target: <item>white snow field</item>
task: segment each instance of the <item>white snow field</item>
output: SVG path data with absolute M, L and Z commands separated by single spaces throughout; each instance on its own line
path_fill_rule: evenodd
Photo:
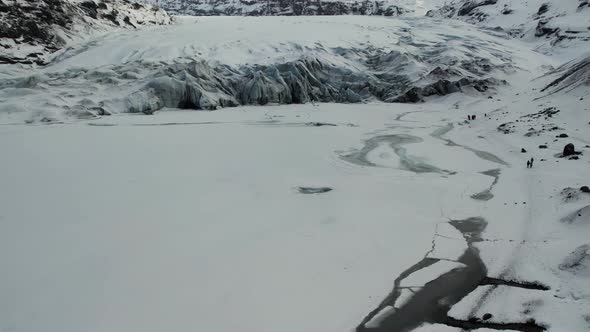
M 556 77 L 540 77 L 559 61 L 530 51 L 524 43 L 488 34 L 464 23 L 429 19 L 393 19 L 362 17 L 182 18 L 177 26 L 149 28 L 104 36 L 62 51 L 52 65 L 37 69 L 3 65 L 0 78 L 25 78 L 38 74 L 40 85 L 0 88 L 0 267 L 0 331 L 22 332 L 193 331 L 299 332 L 386 331 L 397 324 L 397 312 L 410 317 L 407 330 L 424 331 L 499 330 L 579 332 L 590 329 L 590 254 L 586 255 L 590 223 L 582 215 L 590 204 L 590 194 L 578 190 L 590 180 L 590 111 L 587 85 L 545 96 L 539 91 Z M 497 68 L 495 76 L 508 82 L 484 93 L 455 93 L 414 104 L 368 102 L 355 104 L 311 103 L 295 105 L 243 106 L 208 112 L 163 108 L 152 115 L 124 113 L 81 119 L 62 110 L 73 101 L 88 99 L 96 103 L 137 89 L 132 80 L 95 86 L 94 73 L 109 72 L 113 67 L 134 69 L 140 83 L 145 69 L 196 58 L 221 65 L 270 64 L 311 54 L 341 62 L 343 58 L 323 49 L 370 47 L 420 54 L 428 44 L 454 43 L 437 55 L 442 62 L 465 58 L 471 53 L 486 57 Z M 90 75 L 56 81 L 43 77 L 72 72 L 81 67 Z M 575 144 L 578 159 L 559 157 L 566 142 Z M 433 68 L 416 66 L 407 74 L 419 77 Z M 56 120 L 36 122 L 46 107 Z M 530 157 L 536 159 L 531 170 L 524 166 Z M 424 46 L 409 46 L 408 38 Z M 466 121 L 468 115 L 477 115 L 477 120 Z M 569 186 L 570 197 L 560 193 Z M 359 65 L 352 59 L 345 66 Z

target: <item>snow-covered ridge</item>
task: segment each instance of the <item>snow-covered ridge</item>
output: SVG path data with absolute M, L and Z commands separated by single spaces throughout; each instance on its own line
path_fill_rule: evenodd
M 133 29 L 143 25 L 169 24 L 171 19 L 166 12 L 154 6 L 118 0 L 0 0 L 0 64 L 6 63 L 39 64 L 45 63 L 47 55 L 56 51 L 70 42 L 83 40 L 94 34 L 114 28 L 129 28 Z
M 484 27 L 505 31 L 512 36 L 535 43 L 538 50 L 547 53 L 566 53 L 566 57 L 570 58 L 580 55 L 571 49 L 587 50 L 590 45 L 590 2 L 586 0 L 533 0 L 523 1 L 501 0 L 449 0 L 439 9 L 429 11 L 427 15 L 433 17 L 454 18 Z
M 361 1 L 349 0 L 225 0 L 141 0 L 147 3 L 156 4 L 173 14 L 203 16 L 280 16 L 303 15 L 363 15 L 398 16 L 413 12 L 412 1 L 408 0 L 365 0 Z

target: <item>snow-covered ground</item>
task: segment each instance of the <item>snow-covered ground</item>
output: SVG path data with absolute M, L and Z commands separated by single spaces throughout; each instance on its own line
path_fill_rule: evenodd
M 421 106 L 359 105 L 332 104 L 230 109 L 216 112 L 165 112 L 152 116 L 117 116 L 90 122 L 49 126 L 1 126 L 3 161 L 0 167 L 2 188 L 12 188 L 1 192 L 0 254 L 3 270 L 0 285 L 0 327 L 17 331 L 115 331 L 207 330 L 226 331 L 238 328 L 245 331 L 349 331 L 379 302 L 400 270 L 420 259 L 429 248 L 436 223 L 472 202 L 460 177 L 433 173 L 419 174 L 399 169 L 395 153 L 387 150 L 369 159 L 385 167 L 359 167 L 338 157 L 361 145 L 364 138 L 391 133 L 409 133 L 423 137 L 426 143 L 408 146 L 408 153 L 438 166 L 463 172 L 475 190 L 487 186 L 488 178 L 475 171 L 495 166 L 459 148 L 441 154 L 444 144 L 427 136 L 432 129 L 442 124 L 436 115 L 415 130 L 394 118 L 405 111 L 424 111 Z M 299 194 L 296 187 L 329 186 L 334 191 L 315 195 Z M 338 126 L 308 126 L 308 122 L 329 122 Z
M 393 278 L 428 253 L 436 239 L 435 257 L 456 261 L 459 236 L 438 226 L 449 220 L 482 215 L 489 223 L 479 247 L 490 276 L 544 283 L 552 288 L 548 291 L 528 291 L 528 296 L 507 301 L 500 297 L 495 307 L 479 309 L 518 321 L 530 317 L 559 331 L 582 331 L 589 326 L 583 315 L 590 311 L 587 272 L 580 274 L 559 270 L 558 265 L 577 246 L 587 242 L 588 224 L 563 225 L 558 218 L 590 203 L 589 194 L 564 205 L 558 193 L 565 186 L 581 187 L 589 177 L 588 160 L 564 160 L 553 157 L 562 144 L 552 143 L 549 150 L 537 150 L 537 145 L 553 139 L 498 133 L 495 119 L 483 119 L 458 126 L 472 109 L 479 115 L 509 101 L 475 101 L 470 105 L 456 95 L 434 105 L 340 104 L 237 108 L 213 112 L 169 111 L 150 116 L 119 115 L 86 122 L 42 126 L 13 125 L 0 127 L 3 161 L 0 165 L 1 187 L 0 260 L 2 264 L 0 315 L 2 328 L 17 331 L 141 330 L 146 331 L 200 329 L 223 331 L 239 328 L 245 331 L 340 331 L 353 329 L 390 289 Z M 382 144 L 365 156 L 374 166 L 360 166 L 341 158 L 362 147 L 363 140 L 389 135 L 412 135 L 424 141 L 406 145 L 406 156 L 454 173 L 434 172 L 418 173 L 404 168 L 396 151 Z M 559 122 L 579 147 L 590 140 L 586 132 L 575 130 L 576 115 L 564 110 Z M 502 173 L 490 201 L 476 201 L 469 196 L 487 188 L 493 180 L 480 172 L 500 167 Z M 458 264 L 450 263 L 415 274 L 406 286 L 417 287 L 435 277 Z M 450 145 L 430 134 L 452 122 L 456 128 L 444 135 L 463 147 Z M 332 187 L 333 192 L 305 195 L 296 190 L 300 187 Z M 491 152 L 511 166 L 487 160 L 467 148 Z M 521 313 L 521 306 L 539 298 L 536 305 L 548 309 Z M 532 170 L 525 169 L 523 161 L 531 155 L 538 160 Z M 467 297 L 465 311 L 466 316 L 480 299 Z M 516 107 L 513 118 L 527 112 Z M 318 126 L 313 123 L 329 123 L 337 126 Z M 519 147 L 531 150 L 523 155 Z
M 0 86 L 0 153 L 0 331 L 42 331 L 46 332 L 199 330 L 228 331 L 383 331 L 399 313 L 437 292 L 437 300 L 409 313 L 408 329 L 418 331 L 459 331 L 462 323 L 481 332 L 499 328 L 545 328 L 549 331 L 581 332 L 590 329 L 590 255 L 588 245 L 590 195 L 578 189 L 590 180 L 590 109 L 584 71 L 571 89 L 540 91 L 560 74 L 539 77 L 561 61 L 529 50 L 526 43 L 489 34 L 466 24 L 428 18 L 398 20 L 362 17 L 320 18 L 185 18 L 177 26 L 152 28 L 104 36 L 57 53 L 52 64 L 40 70 L 3 65 Z M 374 47 L 417 57 L 402 68 L 417 78 L 433 69 L 428 55 L 455 69 L 453 60 L 467 59 L 470 52 L 489 60 L 495 69 L 490 74 L 507 82 L 486 93 L 454 93 L 418 104 L 356 103 L 223 108 L 212 113 L 164 108 L 151 116 L 124 113 L 81 119 L 61 113 L 60 121 L 24 123 L 45 107 L 54 112 L 80 100 L 90 105 L 144 86 L 145 72 L 165 72 L 189 58 L 236 67 L 246 64 L 270 64 L 312 54 L 352 67 L 361 64 L 337 53 L 338 47 L 349 50 Z M 560 157 L 566 143 L 574 143 L 578 159 Z M 465 287 L 436 286 L 451 275 Z M 449 306 L 443 317 L 421 313 Z M 530 157 L 536 159 L 531 170 L 524 166 Z M 131 67 L 125 82 L 118 76 Z

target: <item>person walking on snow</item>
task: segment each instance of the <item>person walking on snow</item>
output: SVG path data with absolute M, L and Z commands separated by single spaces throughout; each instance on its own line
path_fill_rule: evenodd
M 530 162 L 530 168 L 534 167 L 533 166 L 534 158 L 531 157 Z
M 527 160 L 527 167 L 526 165 L 527 169 L 530 168 L 531 168 L 531 164 L 530 160 Z

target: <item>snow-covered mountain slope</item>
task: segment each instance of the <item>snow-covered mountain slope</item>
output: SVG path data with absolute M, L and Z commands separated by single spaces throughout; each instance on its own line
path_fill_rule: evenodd
M 0 83 L 0 112 L 16 121 L 61 120 L 69 116 L 91 117 L 114 113 L 135 112 L 152 113 L 163 108 L 208 109 L 231 106 L 320 102 L 360 102 L 364 101 L 419 102 L 430 96 L 461 92 L 491 97 L 497 87 L 509 84 L 513 75 L 538 70 L 538 66 L 552 63 L 547 58 L 522 48 L 518 43 L 492 36 L 465 23 L 454 21 L 442 27 L 438 21 L 424 18 L 397 20 L 383 18 L 333 16 L 329 17 L 281 17 L 185 18 L 173 26 L 132 30 L 103 37 L 57 52 L 48 66 L 34 72 L 6 73 Z M 19 96 L 27 94 L 27 104 L 21 104 Z
M 501 0 L 449 0 L 441 8 L 429 11 L 426 15 L 434 17 L 454 18 L 475 24 L 479 26 L 502 30 L 515 37 L 535 43 L 538 50 L 548 53 L 564 53 L 568 56 L 572 56 L 571 48 L 587 50 L 590 44 L 590 2 L 586 0 L 531 0 L 523 1 Z
M 119 0 L 0 0 L 0 63 L 45 64 L 47 55 L 56 51 L 69 43 L 86 39 L 91 35 L 117 28 L 135 28 L 145 25 L 169 24 L 171 20 L 166 12 L 151 5 L 135 3 Z
M 295 0 L 179 0 L 143 0 L 144 2 L 156 4 L 172 14 L 206 16 L 275 16 L 280 15 L 284 16 L 299 15 L 364 15 L 397 16 L 415 12 L 415 1 L 411 0 Z

